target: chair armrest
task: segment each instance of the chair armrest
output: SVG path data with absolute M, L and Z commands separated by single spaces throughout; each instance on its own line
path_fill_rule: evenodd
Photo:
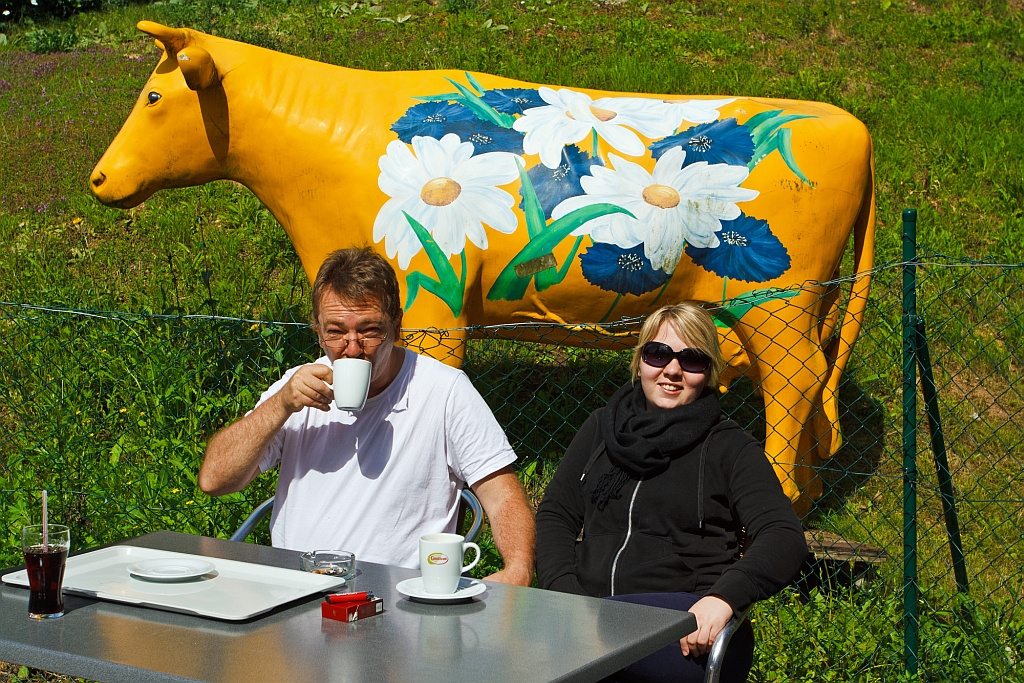
M 461 489 L 461 496 L 473 514 L 473 519 L 469 529 L 464 536 L 468 542 L 475 542 L 481 530 L 484 517 L 484 511 L 482 505 L 476 495 L 468 488 Z
M 705 675 L 704 683 L 719 683 L 722 668 L 726 651 L 733 636 L 747 617 L 751 608 L 749 607 L 733 617 L 719 634 L 714 643 L 709 657 Z
M 272 496 L 254 509 L 252 513 L 248 516 L 234 533 L 228 539 L 232 541 L 244 541 L 252 531 L 259 521 L 269 513 L 272 509 L 275 498 Z

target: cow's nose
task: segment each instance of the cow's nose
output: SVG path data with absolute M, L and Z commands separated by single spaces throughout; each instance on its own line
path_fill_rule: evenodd
M 97 189 L 105 182 L 106 178 L 105 174 L 99 170 L 95 170 L 90 177 L 90 181 L 93 188 Z

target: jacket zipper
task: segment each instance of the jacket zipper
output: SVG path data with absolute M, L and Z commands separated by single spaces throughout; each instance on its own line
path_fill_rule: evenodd
M 628 515 L 628 521 L 626 538 L 615 556 L 611 570 L 611 595 L 615 596 L 615 577 L 618 560 L 621 554 L 630 540 L 632 528 L 632 516 L 633 508 L 639 487 L 641 481 L 638 481 L 631 498 Z

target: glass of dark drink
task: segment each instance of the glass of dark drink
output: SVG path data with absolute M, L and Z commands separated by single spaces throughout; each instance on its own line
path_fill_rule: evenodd
M 35 525 L 23 527 L 22 534 L 22 545 L 30 587 L 30 592 L 28 612 L 30 617 L 39 619 L 63 617 L 64 611 L 62 586 L 66 562 L 70 545 L 70 530 L 64 525 L 48 524 L 44 534 L 44 525 Z

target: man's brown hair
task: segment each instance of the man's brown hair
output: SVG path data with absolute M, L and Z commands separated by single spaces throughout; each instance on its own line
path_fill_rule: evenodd
M 325 259 L 318 272 L 312 290 L 312 313 L 314 330 L 319 328 L 319 305 L 322 297 L 328 289 L 343 300 L 354 303 L 375 304 L 393 325 L 402 315 L 399 285 L 395 271 L 387 261 L 369 246 L 341 249 L 333 252 Z

